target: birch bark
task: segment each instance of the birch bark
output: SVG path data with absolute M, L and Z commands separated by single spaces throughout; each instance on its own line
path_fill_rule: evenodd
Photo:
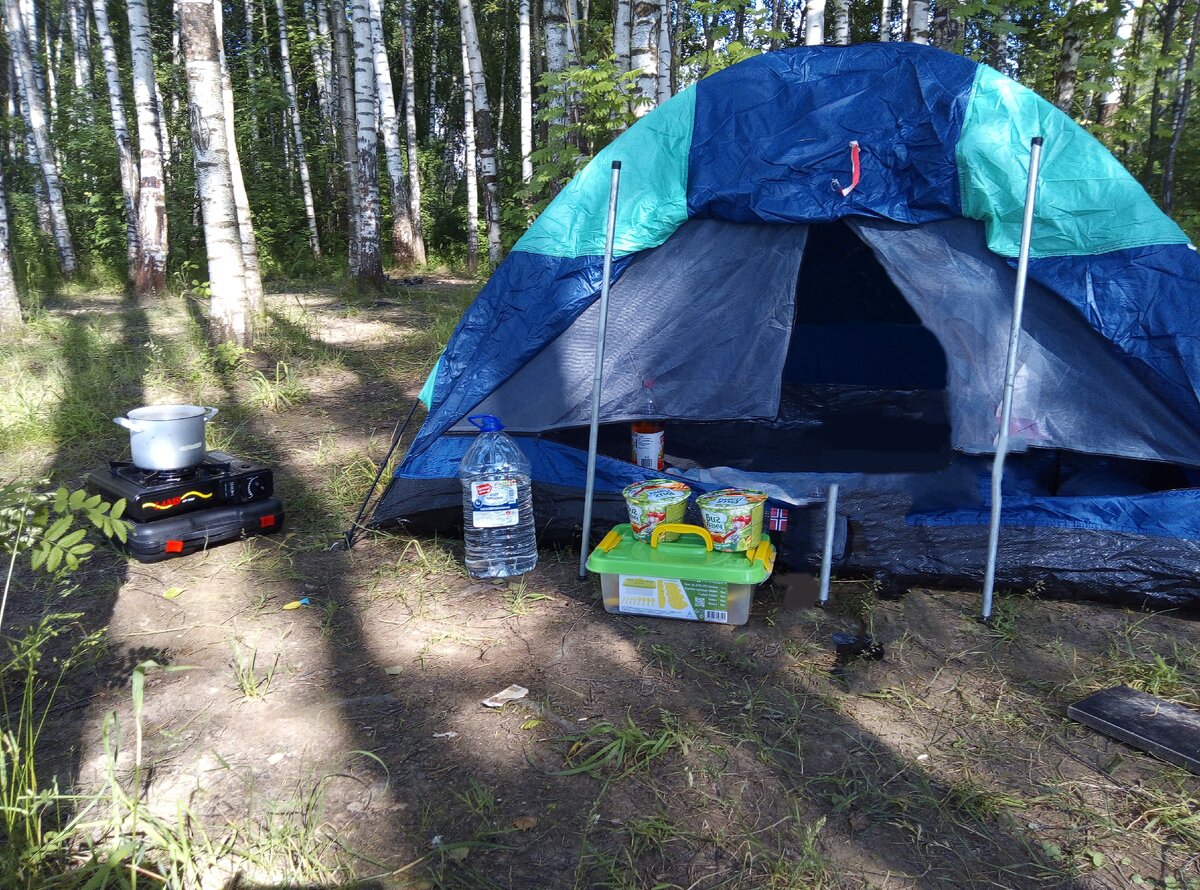
M 466 247 L 467 254 L 466 261 L 468 274 L 473 277 L 477 274 L 478 268 L 479 239 L 478 210 L 478 177 L 476 153 L 472 75 L 464 38 L 461 50 L 463 78 L 464 124 L 464 168 L 467 204 Z
M 312 0 L 303 0 L 303 14 L 305 29 L 309 45 L 318 97 L 318 106 L 323 124 L 328 131 L 332 132 L 334 117 L 329 72 L 326 68 L 322 39 L 318 29 L 318 21 Z
M 848 45 L 850 41 L 849 0 L 837 0 L 834 9 L 834 18 L 833 41 L 835 45 Z
M 308 226 L 310 247 L 315 258 L 320 258 L 321 251 L 312 189 L 295 86 L 292 74 L 289 40 L 287 33 L 286 16 L 283 0 L 275 0 L 278 20 L 280 49 L 280 64 L 283 80 L 288 111 L 291 123 L 296 162 L 298 170 Z
M 1062 111 L 1070 113 L 1076 88 L 1078 69 L 1082 46 L 1081 21 L 1086 7 L 1085 0 L 1071 0 L 1066 16 L 1066 27 L 1063 35 L 1056 79 L 1054 104 Z
M 929 33 L 930 15 L 929 0 L 910 0 L 907 9 L 908 16 L 907 31 L 909 41 L 916 44 L 928 45 L 929 41 Z
M 20 9 L 15 0 L 4 0 L 5 18 L 10 51 L 14 60 L 23 97 L 23 107 L 44 183 L 50 210 L 51 223 L 61 270 L 64 276 L 71 277 L 77 269 L 76 256 L 67 221 L 61 182 L 50 139 L 48 121 L 41 95 L 35 86 L 37 81 L 31 56 L 30 44 Z
M 500 262 L 501 246 L 499 195 L 496 159 L 496 145 L 493 132 L 491 111 L 487 96 L 482 57 L 474 16 L 470 0 L 459 0 L 460 17 L 467 56 L 471 74 L 471 85 L 480 176 L 483 188 L 489 260 L 494 266 Z
M 332 0 L 332 23 L 334 43 L 334 58 L 337 81 L 340 118 L 341 151 L 343 171 L 346 181 L 347 223 L 349 269 L 358 269 L 358 248 L 357 225 L 359 201 L 359 186 L 357 174 L 357 126 L 351 45 L 349 40 L 345 0 Z
M 409 212 L 412 228 L 413 262 L 423 266 L 427 261 L 421 212 L 421 191 L 419 158 L 416 125 L 415 98 L 415 79 L 413 53 L 413 0 L 404 0 L 402 11 L 402 31 L 403 69 L 405 104 L 406 143 L 408 160 L 409 190 Z
M 126 5 L 130 30 L 129 34 L 133 67 L 133 85 L 139 140 L 138 231 L 140 254 L 134 280 L 137 295 L 145 297 L 165 290 L 167 255 L 167 222 L 158 111 L 149 15 L 145 0 L 127 0 Z
M 1177 157 L 1188 115 L 1194 78 L 1190 75 L 1195 71 L 1197 47 L 1200 42 L 1200 2 L 1195 7 L 1187 51 L 1178 80 L 1179 86 L 1174 105 L 1173 130 L 1164 166 L 1163 189 L 1163 202 L 1165 210 L 1169 213 L 1173 207 L 1175 176 Z
M 657 39 L 658 53 L 657 104 L 661 104 L 669 99 L 672 94 L 671 78 L 672 68 L 672 51 L 670 17 L 670 0 L 660 0 L 659 23 L 659 30 Z
M 141 254 L 138 215 L 138 171 L 134 160 L 132 142 L 129 132 L 123 101 L 117 56 L 110 28 L 105 0 L 92 0 L 97 36 L 100 43 L 116 143 L 126 219 L 128 276 L 134 282 L 138 272 Z
M 245 288 L 245 272 L 228 149 L 216 15 L 213 0 L 180 0 L 181 39 L 188 85 L 189 115 L 198 191 L 201 200 L 210 292 L 210 326 L 214 341 L 249 345 L 252 333 Z
M 1115 24 L 1114 36 L 1116 40 L 1111 56 L 1111 73 L 1107 90 L 1104 96 L 1098 121 L 1099 126 L 1106 128 L 1112 125 L 1117 111 L 1121 104 L 1124 88 L 1124 61 L 1127 47 L 1133 35 L 1134 26 L 1142 0 L 1130 0 Z
M 618 67 L 622 71 L 630 71 L 631 37 L 631 0 L 616 0 L 615 5 L 614 36 L 614 53 Z
M 87 124 L 94 120 L 91 102 L 93 73 L 89 44 L 90 40 L 87 13 L 86 0 L 69 0 L 69 23 L 72 47 L 72 64 L 75 89 L 82 102 L 81 117 Z
M 371 36 L 380 128 L 383 138 L 385 157 L 391 189 L 392 229 L 392 250 L 397 265 L 403 269 L 410 268 L 413 262 L 413 237 L 405 165 L 400 143 L 399 124 L 389 63 L 386 51 L 382 22 L 382 3 L 378 0 L 369 0 L 371 16 Z
M 815 46 L 824 45 L 824 29 L 826 0 L 807 0 L 805 12 L 805 45 Z
M 530 33 L 530 0 L 519 0 L 518 22 L 519 38 L 518 59 L 520 78 L 519 88 L 521 161 L 522 181 L 527 184 L 531 181 L 533 172 L 531 158 L 533 141 L 532 80 Z M 411 4 L 411 0 L 405 0 L 406 21 Z M 623 2 L 628 10 L 628 0 L 618 0 L 618 10 Z M 406 79 L 412 78 L 406 66 Z M 408 101 L 411 108 L 411 93 Z M 406 34 L 410 30 L 406 24 Z M 412 131 L 412 123 L 408 129 Z
M 546 69 L 548 74 L 557 74 L 566 70 L 570 61 L 570 56 L 567 15 L 564 0 L 543 0 L 542 14 L 546 60 Z M 556 109 L 554 123 L 559 126 L 566 125 L 568 118 L 566 96 L 566 91 L 556 88 L 548 94 L 549 107 Z
M 376 98 L 371 10 L 368 0 L 353 0 L 355 63 L 354 76 L 356 119 L 356 171 L 358 183 L 358 200 L 355 206 L 357 217 L 355 228 L 357 247 L 351 254 L 357 259 L 357 266 L 351 266 L 351 276 L 360 281 L 377 282 L 384 280 L 380 244 L 380 199 L 379 195 Z
M 23 325 L 23 321 L 11 263 L 6 197 L 2 169 L 0 169 L 0 333 L 15 331 Z
M 632 0 L 632 24 L 630 70 L 638 72 L 635 82 L 636 89 L 642 100 L 635 103 L 634 112 L 637 117 L 643 116 L 656 106 L 659 59 L 658 39 L 659 35 L 661 8 L 657 0 Z
M 880 11 L 881 9 L 879 40 L 881 42 L 891 42 L 892 17 L 891 8 L 891 0 L 881 0 Z M 899 1 L 904 3 L 904 0 Z

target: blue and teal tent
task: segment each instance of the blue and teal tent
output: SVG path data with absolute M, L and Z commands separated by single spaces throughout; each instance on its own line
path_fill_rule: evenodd
M 759 55 L 705 79 L 644 116 L 574 178 L 521 238 L 468 309 L 420 393 L 429 413 L 374 513 L 375 523 L 441 524 L 460 510 L 457 466 L 472 438 L 468 414 L 498 414 L 532 460 L 538 518 L 553 529 L 578 527 L 611 161 L 623 162 L 602 401 L 598 517 L 620 520 L 622 487 L 651 473 L 628 462 L 628 422 L 665 419 L 672 470 L 699 491 L 736 484 L 764 489 L 778 510 L 783 553 L 799 563 L 811 548 L 805 506 L 833 480 L 846 492 L 843 567 L 905 581 L 971 581 L 981 573 L 988 455 L 994 449 L 1031 137 L 1045 137 L 1011 434 L 1023 452 L 1012 459 L 998 579 L 1003 583 L 1120 590 L 1173 601 L 1200 599 L 1200 344 L 1200 257 L 1188 239 L 1101 144 L 1044 99 L 990 68 L 936 49 L 904 43 L 805 48 Z

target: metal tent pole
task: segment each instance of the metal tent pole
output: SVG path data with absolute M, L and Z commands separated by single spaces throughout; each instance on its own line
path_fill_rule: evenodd
M 1002 399 L 1000 424 L 991 476 L 991 509 L 986 567 L 984 576 L 981 618 L 985 622 L 991 619 L 1001 513 L 1003 470 L 1009 442 L 1009 428 L 1015 381 L 1017 356 L 1021 329 L 1036 193 L 1038 172 L 1044 137 L 1038 136 L 1032 138 L 1030 159 L 1012 316 Z
M 839 486 L 836 482 L 828 486 L 826 505 L 826 510 L 819 591 L 818 602 L 823 606 L 829 602 L 832 564 L 832 555 L 836 526 L 836 513 L 839 490 Z
M 616 222 L 616 214 L 621 164 L 620 160 L 612 162 L 612 167 L 605 247 L 599 306 L 599 319 L 595 352 L 595 361 L 592 388 L 592 397 L 581 549 L 579 568 L 579 579 L 587 578 L 586 566 L 589 550 L 598 441 L 598 432 L 602 374 L 612 262 Z

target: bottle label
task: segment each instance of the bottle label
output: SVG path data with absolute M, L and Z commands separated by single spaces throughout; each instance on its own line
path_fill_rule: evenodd
M 664 431 L 648 433 L 632 432 L 632 438 L 634 462 L 638 466 L 651 469 L 660 470 L 664 469 Z
M 507 479 L 471 483 L 472 521 L 475 528 L 495 528 L 517 526 L 521 517 L 518 508 L 519 488 L 517 480 Z
M 728 583 L 702 580 L 619 575 L 619 612 L 625 613 L 722 623 L 728 621 Z

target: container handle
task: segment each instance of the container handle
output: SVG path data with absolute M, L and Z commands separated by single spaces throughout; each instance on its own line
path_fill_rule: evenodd
M 123 416 L 111 419 L 113 423 L 134 433 L 138 433 L 143 432 L 145 428 L 141 425 Z
M 713 551 L 713 542 L 712 537 L 708 530 L 700 526 L 684 523 L 663 523 L 656 526 L 652 533 L 650 543 L 651 547 L 657 547 L 661 535 L 667 533 L 690 534 L 699 536 L 704 540 L 707 551 Z
M 620 532 L 613 528 L 598 545 L 597 549 L 606 553 L 610 552 L 618 546 L 622 538 Z
M 752 565 L 755 561 L 761 562 L 769 575 L 773 567 L 774 557 L 770 540 L 765 537 L 759 542 L 757 547 L 752 550 L 747 550 L 746 555 Z
M 219 413 L 219 409 L 215 407 L 205 407 L 204 422 L 208 423 Z

